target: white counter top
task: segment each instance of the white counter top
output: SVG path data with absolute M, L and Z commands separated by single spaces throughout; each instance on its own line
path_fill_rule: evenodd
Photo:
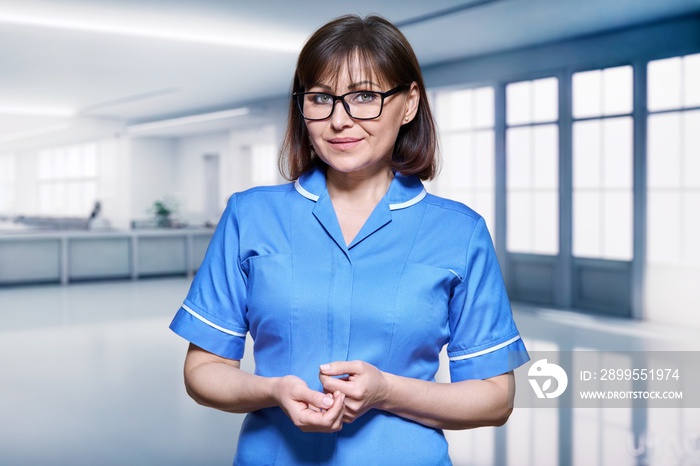
M 205 228 L 191 228 L 165 229 L 87 231 L 83 230 L 29 230 L 0 234 L 0 285 L 59 282 L 65 284 L 76 281 L 112 279 L 137 279 L 143 277 L 170 275 L 192 275 L 200 264 L 214 230 Z

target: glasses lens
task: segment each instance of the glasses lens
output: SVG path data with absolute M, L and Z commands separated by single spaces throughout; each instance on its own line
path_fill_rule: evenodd
M 323 93 L 306 93 L 299 96 L 299 101 L 303 116 L 309 119 L 324 119 L 329 117 L 333 109 L 334 100 L 331 95 Z
M 370 119 L 377 118 L 381 113 L 383 100 L 381 94 L 369 91 L 357 91 L 345 95 L 343 99 L 346 107 L 349 111 L 350 117 L 358 119 Z M 304 93 L 297 97 L 299 106 L 305 119 L 318 120 L 326 119 L 332 114 L 335 102 L 334 96 L 324 93 Z
M 382 108 L 382 97 L 379 93 L 367 91 L 358 91 L 346 95 L 344 99 L 348 105 L 350 110 L 350 115 L 355 118 L 362 119 L 370 119 L 378 117 L 380 115 Z

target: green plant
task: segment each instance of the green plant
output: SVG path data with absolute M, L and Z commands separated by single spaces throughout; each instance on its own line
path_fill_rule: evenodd
M 166 196 L 165 198 L 155 200 L 149 210 L 155 217 L 156 224 L 160 227 L 168 227 L 172 225 L 172 221 L 171 216 L 177 212 L 177 204 L 175 200 Z
M 160 216 L 170 216 L 173 212 L 172 208 L 168 206 L 165 202 L 160 200 L 155 200 L 152 206 L 152 210 L 155 215 Z

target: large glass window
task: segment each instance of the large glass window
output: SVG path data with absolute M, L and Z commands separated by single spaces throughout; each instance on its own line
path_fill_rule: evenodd
M 97 198 L 97 180 L 98 146 L 94 143 L 44 150 L 39 153 L 38 165 L 39 175 L 39 210 L 41 215 L 52 216 L 73 216 L 84 217 L 90 214 L 92 208 Z
M 648 67 L 648 102 L 647 183 L 647 261 L 651 263 L 681 265 L 699 268 L 700 264 L 700 210 L 700 54 L 649 62 Z
M 0 157 L 0 217 L 14 213 L 15 209 L 15 179 L 16 175 L 15 156 L 14 154 L 2 154 Z
M 558 82 L 556 77 L 508 84 L 506 88 L 506 160 L 507 218 L 507 250 L 513 252 L 556 255 L 559 251 L 558 174 L 559 143 L 558 120 Z
M 573 256 L 607 259 L 631 260 L 633 252 L 633 209 L 633 171 L 632 66 L 623 66 L 612 68 L 575 73 L 572 80 L 573 102 Z
M 442 154 L 442 170 L 440 176 L 430 187 L 436 194 L 465 203 L 483 216 L 492 235 L 495 230 L 495 177 L 494 134 L 494 91 L 492 87 L 482 87 L 472 89 L 450 90 L 434 92 L 433 104 L 440 135 Z

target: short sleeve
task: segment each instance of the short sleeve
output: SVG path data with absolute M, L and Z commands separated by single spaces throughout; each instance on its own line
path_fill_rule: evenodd
M 483 379 L 496 376 L 510 371 L 530 360 L 514 321 L 509 301 L 492 241 L 483 218 L 479 218 L 469 241 L 467 252 L 465 273 L 461 282 L 456 286 L 450 302 L 449 318 L 450 338 L 447 350 L 448 354 L 451 378 L 453 382 L 470 379 Z
M 230 199 L 211 240 L 202 263 L 196 273 L 184 302 L 176 314 L 170 326 L 171 330 L 192 343 L 210 352 L 229 359 L 241 359 L 243 355 L 248 324 L 246 317 L 246 277 L 240 266 L 240 242 L 236 198 L 234 194 Z

